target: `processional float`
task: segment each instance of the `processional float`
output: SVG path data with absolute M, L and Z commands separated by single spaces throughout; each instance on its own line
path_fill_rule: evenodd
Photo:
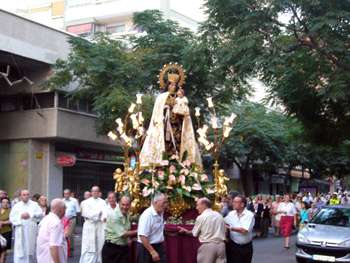
M 162 156 L 161 162 L 153 163 L 148 167 L 140 167 L 140 155 L 142 151 L 142 156 L 147 155 L 147 150 L 143 148 L 145 141 L 148 137 L 154 137 L 165 136 L 154 134 L 161 129 L 163 133 L 164 124 L 163 109 L 160 118 L 155 119 L 155 109 L 152 118 L 150 128 L 146 131 L 143 124 L 144 120 L 141 109 L 142 107 L 142 94 L 136 94 L 136 104 L 132 103 L 128 110 L 123 122 L 121 118 L 115 119 L 118 126 L 116 131 L 107 133 L 110 138 L 117 141 L 123 149 L 125 161 L 123 172 L 119 167 L 112 176 L 115 180 L 115 193 L 122 193 L 132 195 L 131 214 L 139 214 L 142 208 L 150 206 L 151 202 L 151 197 L 157 192 L 163 192 L 169 196 L 169 204 L 166 210 L 175 217 L 178 217 L 191 208 L 195 206 L 195 202 L 198 198 L 207 197 L 213 201 L 213 209 L 217 211 L 222 211 L 222 205 L 218 202 L 218 198 L 227 194 L 226 182 L 228 179 L 223 169 L 219 169 L 219 165 L 218 161 L 226 139 L 232 129 L 231 126 L 236 116 L 233 112 L 230 116 L 225 118 L 221 135 L 218 134 L 218 118 L 215 116 L 214 105 L 212 98 L 207 98 L 208 106 L 211 112 L 211 126 L 214 132 L 214 139 L 212 143 L 206 136 L 209 126 L 205 124 L 201 127 L 200 118 L 200 108 L 196 106 L 195 111 L 199 129 L 197 129 L 198 141 L 194 143 L 196 148 L 200 152 L 207 151 L 213 154 L 215 160 L 213 173 L 214 177 L 214 185 L 209 181 L 207 175 L 203 173 L 203 168 L 193 161 L 189 161 L 190 157 L 187 151 L 167 156 L 166 152 L 151 152 L 153 154 Z M 185 72 L 182 67 L 177 64 L 169 63 L 169 65 L 165 65 L 158 76 L 159 80 L 158 82 L 163 89 L 166 85 L 164 81 L 165 73 L 168 73 L 168 81 L 171 79 L 177 83 L 180 88 L 184 82 L 186 77 Z M 130 147 L 135 152 L 136 160 L 135 169 L 129 167 L 127 160 Z M 189 116 L 183 118 L 188 120 L 192 129 L 192 124 Z M 180 74 L 169 73 L 176 71 Z M 173 135 L 171 130 L 172 141 L 174 141 Z M 157 100 L 155 106 L 157 106 Z

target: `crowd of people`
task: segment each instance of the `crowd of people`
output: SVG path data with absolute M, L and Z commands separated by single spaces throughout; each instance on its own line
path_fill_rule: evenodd
M 11 249 L 12 237 L 14 237 L 14 263 L 44 262 L 66 262 L 74 253 L 74 239 L 77 216 L 81 215 L 84 219 L 80 263 L 115 262 L 129 262 L 130 250 L 127 240 L 132 237 L 137 237 L 138 242 L 136 256 L 138 262 L 166 262 L 166 252 L 163 245 L 164 237 L 164 223 L 163 214 L 168 204 L 168 197 L 164 194 L 158 193 L 153 197 L 152 206 L 145 210 L 140 217 L 137 230 L 131 230 L 130 213 L 131 199 L 127 196 L 122 196 L 117 204 L 117 195 L 113 192 L 109 192 L 106 199 L 102 199 L 102 194 L 96 185 L 91 190 L 84 193 L 84 200 L 80 202 L 75 193 L 66 188 L 63 192 L 63 196 L 52 200 L 49 207 L 47 197 L 34 194 L 30 200 L 30 193 L 26 190 L 17 190 L 12 203 L 5 191 L 0 190 L 1 209 L 0 220 L 1 233 L 3 241 L 0 247 L 1 257 L 1 263 L 5 262 L 7 250 Z M 253 197 L 243 197 L 237 191 L 232 191 L 226 196 L 221 199 L 223 207 L 221 213 L 212 210 L 212 202 L 206 198 L 198 199 L 196 208 L 199 214 L 192 231 L 179 227 L 179 234 L 197 237 L 202 245 L 198 251 L 197 258 L 198 262 L 251 262 L 253 254 L 252 238 L 266 238 L 272 226 L 274 229 L 274 236 L 278 237 L 281 233 L 285 238 L 285 248 L 289 248 L 292 228 L 298 230 L 323 207 L 329 204 L 350 204 L 350 199 L 347 191 L 341 191 L 330 194 L 318 194 L 314 197 L 309 193 L 290 194 L 272 196 L 259 194 Z

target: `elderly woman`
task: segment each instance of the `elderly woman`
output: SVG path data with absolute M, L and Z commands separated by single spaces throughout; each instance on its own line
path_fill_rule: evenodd
M 41 196 L 38 200 L 38 202 L 42 210 L 44 215 L 45 215 L 49 214 L 50 210 L 50 207 L 47 206 L 47 198 L 45 196 Z
M 12 209 L 8 208 L 10 203 L 10 199 L 6 197 L 5 197 L 1 199 L 0 220 L 1 235 L 7 240 L 7 246 L 2 248 L 1 259 L 1 263 L 4 263 L 6 258 L 7 250 L 11 250 L 12 234 L 12 227 L 11 223 L 9 219 L 9 215 Z
M 275 218 L 278 212 L 278 209 L 281 202 L 281 198 L 280 195 L 276 195 L 275 197 L 275 201 L 273 202 L 271 206 L 272 222 L 272 226 L 274 227 L 275 231 L 274 236 L 279 236 L 280 232 L 280 221 L 277 221 L 276 218 Z
M 287 194 L 284 197 L 284 202 L 279 204 L 278 213 L 282 214 L 281 217 L 280 225 L 282 232 L 282 233 L 285 238 L 285 248 L 289 249 L 290 247 L 290 242 L 291 230 L 294 223 L 295 228 L 297 225 L 297 214 L 298 214 L 294 204 L 290 201 L 290 196 L 291 195 Z

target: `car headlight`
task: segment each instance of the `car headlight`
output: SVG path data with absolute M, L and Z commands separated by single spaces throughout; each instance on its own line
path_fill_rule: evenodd
M 347 241 L 342 242 L 337 245 L 339 247 L 350 247 L 350 240 L 345 240 Z
M 310 243 L 310 242 L 305 236 L 300 233 L 298 233 L 297 238 L 298 242 L 303 243 Z

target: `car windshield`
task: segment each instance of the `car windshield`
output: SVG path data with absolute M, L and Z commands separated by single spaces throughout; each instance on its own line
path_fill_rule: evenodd
M 350 227 L 350 209 L 342 208 L 337 208 L 328 207 L 324 208 L 312 219 L 310 223 L 320 224 L 324 225 L 341 226 L 346 227 Z

